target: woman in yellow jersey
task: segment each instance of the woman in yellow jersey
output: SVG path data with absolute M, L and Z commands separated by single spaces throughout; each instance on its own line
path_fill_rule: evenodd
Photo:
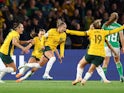
M 39 62 L 37 63 L 28 63 L 23 66 L 19 67 L 22 68 L 26 69 L 30 67 L 34 67 L 39 68 L 43 66 L 47 63 L 47 66 L 45 72 L 43 76 L 44 79 L 52 79 L 52 78 L 49 74 L 50 69 L 51 69 L 54 62 L 55 62 L 56 58 L 54 54 L 54 50 L 55 52 L 57 49 L 57 46 L 60 45 L 60 56 L 58 52 L 57 50 L 57 53 L 58 55 L 57 56 L 60 62 L 61 63 L 62 63 L 62 59 L 60 58 L 64 58 L 64 50 L 66 38 L 66 32 L 65 34 L 66 28 L 67 27 L 65 23 L 66 22 L 64 22 L 60 20 L 58 20 L 57 23 L 57 28 L 53 28 L 51 29 L 43 36 L 42 37 L 41 43 L 43 47 L 42 46 L 43 52 L 43 54 Z M 46 60 L 50 60 L 48 62 L 48 64 Z
M 99 20 L 95 20 L 97 21 L 94 21 L 92 25 L 93 25 L 94 28 L 92 29 L 90 29 L 86 32 L 76 32 L 76 33 L 72 31 L 68 31 L 67 29 L 67 33 L 69 33 L 73 35 L 84 36 L 89 36 L 90 44 L 89 48 L 86 55 L 82 58 L 78 64 L 77 68 L 77 72 L 76 79 L 71 83 L 74 85 L 75 85 L 79 82 L 81 82 L 82 85 L 84 85 L 88 79 L 89 79 L 96 68 L 97 67 L 102 64 L 103 61 L 105 56 L 105 51 L 104 47 L 105 37 L 110 34 L 112 34 L 118 32 L 123 29 L 124 29 L 124 26 L 122 26 L 119 28 L 117 28 L 113 30 L 109 30 L 107 31 L 106 29 L 106 31 L 102 29 L 100 29 L 101 27 L 101 21 Z M 82 80 L 82 75 L 84 68 L 87 64 L 89 64 L 90 63 L 91 65 L 88 71 L 85 75 L 83 79 Z M 105 83 L 109 83 L 108 79 L 107 81 L 106 79 Z
M 13 29 L 7 36 L 4 41 L 4 42 L 1 47 L 0 50 L 0 57 L 5 65 L 7 67 L 3 69 L 0 69 L 0 83 L 5 83 L 1 80 L 3 76 L 7 73 L 15 72 L 16 70 L 16 66 L 11 57 L 11 55 L 13 55 L 14 50 L 14 46 L 18 47 L 19 48 L 25 53 L 29 52 L 28 51 L 28 49 L 24 47 L 21 45 L 20 46 L 20 41 L 19 40 L 20 34 L 22 34 L 24 29 L 23 24 L 19 23 L 15 23 Z
M 32 33 L 32 37 L 34 37 L 31 43 L 27 46 L 29 50 L 34 44 L 34 50 L 33 48 L 32 54 L 28 61 L 28 63 L 33 63 L 39 61 L 43 53 L 41 49 L 41 37 L 45 34 L 45 30 L 44 29 L 40 29 L 38 35 L 35 34 L 37 33 Z M 29 70 L 25 76 L 21 77 L 28 69 L 22 69 L 24 68 L 20 69 L 20 71 L 16 76 L 16 78 L 21 78 L 15 81 L 18 82 L 20 82 L 26 79 L 31 76 L 34 72 L 38 70 L 38 68 L 32 68 L 32 70 Z

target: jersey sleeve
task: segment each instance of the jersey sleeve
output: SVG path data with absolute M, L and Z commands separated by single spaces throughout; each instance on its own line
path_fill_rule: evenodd
M 119 27 L 113 30 L 110 30 L 109 33 L 110 34 L 116 33 L 124 29 L 124 26 L 120 26 L 122 27 Z
M 86 31 L 87 36 L 89 36 L 91 32 L 89 29 L 88 31 Z
M 74 30 L 66 30 L 66 33 L 71 35 L 82 36 L 86 36 L 86 32 Z
M 64 57 L 65 45 L 66 37 L 66 33 L 64 36 L 64 40 L 60 45 L 60 56 L 63 57 Z
M 16 33 L 13 33 L 12 36 L 12 38 L 16 38 L 19 42 L 20 35 Z

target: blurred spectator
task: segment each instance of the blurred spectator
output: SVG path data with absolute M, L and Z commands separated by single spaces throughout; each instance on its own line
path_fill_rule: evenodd
M 43 14 L 41 10 L 37 10 L 37 12 L 36 10 L 34 16 L 37 16 L 39 20 L 38 25 L 39 23 L 40 27 L 45 28 L 43 29 L 47 29 L 47 25 L 46 20 L 43 16 Z
M 5 19 L 3 18 L 2 11 L 0 10 L 0 46 L 1 46 L 1 44 L 3 42 L 3 29 L 5 29 L 6 28 Z M 0 8 L 1 9 L 1 8 Z
M 94 18 L 92 14 L 92 11 L 91 10 L 87 10 L 86 15 L 84 19 L 85 27 L 84 26 L 85 30 L 88 30 L 91 24 L 94 20 Z
M 37 7 L 40 9 L 38 10 L 42 10 L 43 3 L 42 0 L 36 0 L 36 7 Z
M 3 37 L 4 39 L 9 32 L 10 30 L 11 27 L 12 29 L 14 19 L 13 16 L 13 15 L 10 8 L 8 6 L 4 6 L 1 8 L 2 14 L 5 20 L 6 27 L 7 28 L 3 29 Z
M 14 20 L 17 20 L 22 23 L 29 18 L 28 17 L 27 14 L 26 16 L 27 12 L 26 7 L 22 6 L 21 9 L 20 8 L 17 14 L 14 18 L 16 19 Z
M 31 18 L 36 10 L 38 10 L 38 7 L 36 7 L 36 3 L 35 0 L 27 0 L 27 4 L 29 5 L 26 6 L 27 8 L 27 16 Z M 27 7 L 27 6 L 28 6 L 29 7 Z
M 42 9 L 43 15 L 46 19 L 49 14 L 52 8 L 52 4 L 48 1 L 50 0 L 43 0 L 43 4 Z
M 103 15 L 105 11 L 105 7 L 102 5 L 98 7 L 97 11 L 95 11 L 95 16 L 94 14 L 95 19 L 102 19 L 103 17 Z
M 105 9 L 108 13 L 110 9 L 110 4 L 109 0 L 98 0 L 98 5 L 100 6 L 104 6 Z
M 119 23 L 123 25 L 124 23 L 124 12 L 121 17 L 119 22 L 121 22 Z
M 68 49 L 73 49 L 71 48 L 72 42 L 69 36 L 67 35 L 65 44 L 65 48 Z
M 97 4 L 97 0 L 88 0 L 88 2 L 86 4 L 86 10 L 91 10 L 93 13 L 94 16 L 94 11 L 98 11 L 96 10 L 96 6 L 99 6 Z
M 67 15 L 70 17 L 72 17 L 74 13 L 75 7 L 74 6 L 74 2 L 71 0 L 64 0 L 64 2 L 62 6 L 63 10 L 66 10 L 67 11 Z
M 111 9 L 110 13 L 117 12 L 118 14 L 118 10 L 117 5 L 118 4 L 114 3 L 111 5 Z
M 99 18 L 103 20 L 101 21 L 104 22 L 107 20 L 108 20 L 109 14 L 112 12 L 118 12 L 120 16 L 120 18 L 119 23 L 123 24 L 124 6 L 124 0 L 0 0 L 0 11 L 2 14 L 2 19 L 0 19 L 0 23 L 5 24 L 7 25 L 2 25 L 3 34 L 3 38 L 5 38 L 9 31 L 12 26 L 13 22 L 18 21 L 22 22 L 24 26 L 24 31 L 23 35 L 21 35 L 20 39 L 25 40 L 31 39 L 30 34 L 33 31 L 37 32 L 39 28 L 44 28 L 46 31 L 47 29 L 56 27 L 56 21 L 59 17 L 60 18 L 66 22 L 68 29 L 84 30 L 82 31 L 88 30 L 90 25 L 94 20 Z M 82 48 L 86 48 L 88 41 L 87 37 L 81 37 L 83 38 L 76 41 L 75 41 L 77 37 L 73 38 L 70 42 L 70 36 L 68 36 L 67 41 L 67 45 L 71 44 L 72 41 L 77 43 L 77 42 L 81 41 L 83 44 Z
M 80 22 L 81 16 L 80 18 L 79 10 L 77 9 L 75 9 L 74 14 L 71 19 L 72 19 L 72 22 L 74 19 L 75 22 L 80 23 L 82 22 Z
M 71 35 L 70 38 L 72 42 L 71 48 L 74 49 L 82 49 L 82 46 L 83 38 L 84 37 L 80 36 Z M 72 29 L 76 30 L 80 30 L 80 25 L 81 24 L 77 23 L 74 19 L 71 24 L 72 28 Z
M 109 18 L 109 15 L 106 11 L 103 15 L 102 24 L 106 22 Z
M 84 0 L 76 0 L 75 4 L 75 8 L 79 10 L 79 13 L 81 17 L 81 21 L 82 19 L 83 18 L 84 18 L 86 10 L 86 4 Z
M 32 20 L 30 27 L 31 31 L 35 31 L 35 33 L 38 33 L 40 28 L 42 28 L 39 24 L 39 17 L 37 15 L 33 17 Z
M 57 27 L 56 26 L 57 16 L 56 11 L 52 10 L 52 12 L 51 10 L 48 16 L 47 25 L 49 28 L 48 29 Z

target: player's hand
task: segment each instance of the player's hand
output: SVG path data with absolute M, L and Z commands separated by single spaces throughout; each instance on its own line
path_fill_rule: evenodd
M 65 58 L 63 57 L 65 56 L 61 56 L 61 59 Z
M 60 57 L 58 57 L 58 59 L 61 65 L 62 61 L 62 58 Z
M 26 42 L 28 43 L 32 43 L 33 39 L 31 39 Z
M 122 53 L 124 53 L 124 48 L 121 48 Z
M 45 46 L 44 46 L 40 48 L 42 49 L 40 50 L 45 50 Z
M 28 54 L 29 53 L 29 49 L 26 47 L 25 46 L 22 50 L 23 55 L 24 53 Z

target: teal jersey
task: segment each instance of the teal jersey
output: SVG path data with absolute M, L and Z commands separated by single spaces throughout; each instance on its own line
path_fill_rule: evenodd
M 106 38 L 113 47 L 118 48 L 120 47 L 119 38 L 119 33 L 114 33 L 116 34 L 112 34 L 106 37 Z M 121 26 L 119 23 L 115 22 L 113 23 L 108 26 L 103 25 L 102 28 L 102 29 L 107 30 L 112 30 Z M 106 43 L 105 46 L 107 46 Z M 122 29 L 122 31 L 123 31 L 123 30 Z

